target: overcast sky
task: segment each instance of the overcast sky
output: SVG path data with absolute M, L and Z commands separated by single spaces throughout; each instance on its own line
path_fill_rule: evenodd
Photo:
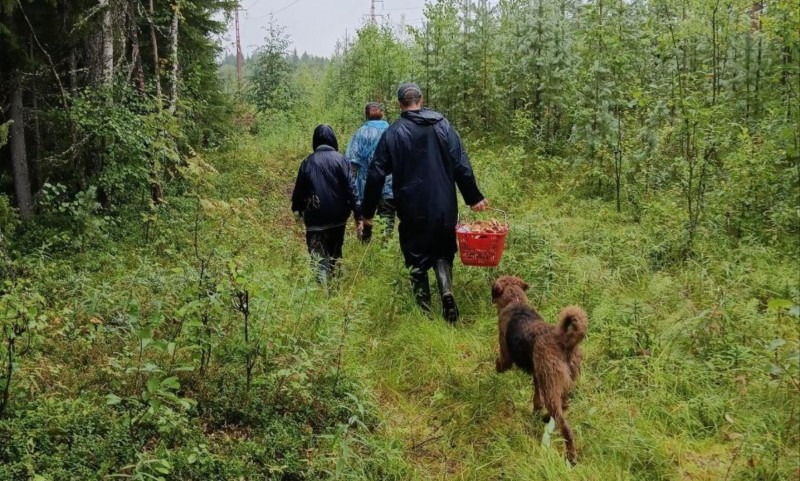
M 319 56 L 330 56 L 333 52 L 337 40 L 344 38 L 346 31 L 352 36 L 355 31 L 362 26 L 370 10 L 371 0 L 240 0 L 244 11 L 240 13 L 240 24 L 242 48 L 246 55 L 250 54 L 256 46 L 262 44 L 270 13 L 273 13 L 278 23 L 285 27 L 292 43 L 301 55 L 304 51 Z M 376 13 L 383 15 L 396 25 L 403 21 L 407 24 L 420 25 L 426 0 L 384 0 L 382 4 L 376 1 Z M 226 53 L 235 54 L 235 37 L 232 23 L 229 32 L 223 43 Z

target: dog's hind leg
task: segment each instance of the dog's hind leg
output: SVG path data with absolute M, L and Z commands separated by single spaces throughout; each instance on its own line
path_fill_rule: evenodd
M 565 417 L 560 401 L 556 399 L 551 400 L 556 402 L 549 403 L 548 410 L 551 413 L 555 420 L 557 425 L 561 432 L 566 444 L 567 458 L 570 463 L 574 465 L 577 460 L 576 450 L 574 442 L 574 437 L 571 429 Z
M 567 459 L 571 464 L 575 464 L 577 458 L 573 434 L 571 429 L 565 417 L 564 408 L 565 395 L 568 391 L 569 385 L 568 370 L 568 366 L 560 366 L 548 365 L 544 359 L 540 364 L 542 371 L 537 371 L 538 377 L 537 384 L 545 389 L 542 390 L 542 399 L 549 414 L 554 418 L 556 425 L 559 429 L 566 443 Z
M 542 390 L 538 384 L 535 376 L 533 376 L 533 415 L 535 416 L 539 415 L 544 407 L 544 404 L 542 398 Z M 541 420 L 545 423 L 548 423 L 550 420 L 550 415 L 546 412 L 541 416 Z

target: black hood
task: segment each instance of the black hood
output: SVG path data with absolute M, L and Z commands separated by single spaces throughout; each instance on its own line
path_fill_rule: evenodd
M 322 124 L 317 126 L 313 134 L 313 142 L 312 140 L 313 149 L 315 150 L 322 145 L 326 145 L 338 151 L 338 142 L 333 129 L 328 125 Z
M 419 125 L 433 125 L 444 119 L 443 115 L 435 111 L 427 109 L 407 111 L 402 113 L 402 117 L 407 119 Z

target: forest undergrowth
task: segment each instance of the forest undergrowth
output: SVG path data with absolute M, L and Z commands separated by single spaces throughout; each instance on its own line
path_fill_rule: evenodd
M 17 2 L 0 0 L 0 359 L 0 481 L 133 480 L 724 480 L 800 480 L 800 104 L 800 11 L 792 1 L 694 0 L 625 1 L 441 0 L 427 1 L 418 22 L 368 22 L 317 57 L 293 49 L 290 32 L 272 17 L 263 19 L 265 41 L 245 58 L 225 54 L 225 33 L 243 5 L 235 0 Z M 343 148 L 361 121 L 365 102 L 383 102 L 388 121 L 397 121 L 396 87 L 407 80 L 419 83 L 427 106 L 442 113 L 462 135 L 484 194 L 510 217 L 511 228 L 502 264 L 494 270 L 455 266 L 455 288 L 463 319 L 454 327 L 422 315 L 413 304 L 396 237 L 361 245 L 349 229 L 341 275 L 328 291 L 317 285 L 311 272 L 302 228 L 290 213 L 289 201 L 299 161 L 309 152 L 311 132 L 320 121 L 332 125 Z M 578 465 L 566 464 L 562 437 L 531 414 L 531 381 L 519 372 L 495 374 L 496 314 L 490 300 L 490 283 L 500 274 L 520 275 L 531 285 L 530 300 L 548 321 L 568 304 L 580 304 L 590 314 L 583 369 L 568 416 L 577 437 Z
M 288 201 L 296 169 L 308 146 L 300 134 L 273 133 L 243 138 L 234 150 L 192 158 L 185 168 L 187 181 L 139 223 L 125 223 L 125 232 L 67 255 L 46 246 L 17 266 L 21 280 L 6 297 L 7 314 L 20 318 L 14 377 L 5 416 L 0 419 L 0 479 L 376 479 L 777 480 L 798 479 L 798 373 L 797 260 L 761 244 L 727 240 L 703 231 L 694 256 L 681 262 L 664 253 L 677 221 L 668 202 L 653 202 L 638 221 L 615 211 L 613 202 L 580 196 L 575 178 L 554 176 L 555 181 L 524 180 L 533 159 L 523 151 L 475 142 L 471 151 L 479 183 L 495 207 L 508 209 L 512 227 L 503 261 L 496 270 L 456 266 L 455 281 L 463 319 L 454 329 L 440 319 L 428 319 L 413 307 L 396 237 L 362 245 L 348 232 L 341 277 L 328 293 L 312 280 L 301 227 L 292 219 Z M 571 468 L 563 458 L 563 440 L 531 415 L 531 381 L 519 371 L 495 374 L 496 315 L 489 297 L 492 279 L 501 274 L 516 274 L 531 283 L 530 300 L 550 322 L 564 305 L 581 304 L 590 316 L 583 371 L 568 416 L 578 439 L 579 463 Z

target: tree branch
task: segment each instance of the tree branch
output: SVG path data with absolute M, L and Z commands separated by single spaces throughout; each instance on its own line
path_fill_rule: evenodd
M 79 28 L 86 24 L 94 15 L 107 7 L 106 5 L 98 4 L 89 10 L 84 17 L 76 21 L 74 26 L 67 35 L 70 36 Z
M 35 42 L 38 47 L 48 60 L 49 65 L 59 87 L 61 97 L 62 105 L 64 108 L 71 127 L 72 125 L 72 121 L 65 91 L 59 75 L 51 57 L 39 40 L 33 27 L 24 9 L 20 0 L 16 0 L 17 5 L 25 20 L 30 30 L 30 32 Z

